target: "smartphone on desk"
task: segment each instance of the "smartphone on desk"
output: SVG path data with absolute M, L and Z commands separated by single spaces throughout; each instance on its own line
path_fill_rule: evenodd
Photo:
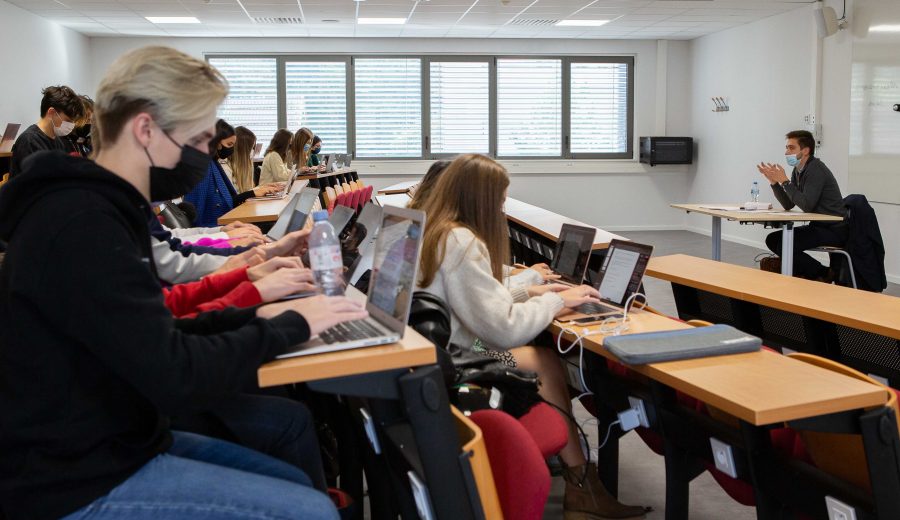
M 615 314 L 606 315 L 598 316 L 590 316 L 569 320 L 570 323 L 581 325 L 589 325 L 598 324 L 608 319 L 621 319 L 625 316 L 620 313 Z

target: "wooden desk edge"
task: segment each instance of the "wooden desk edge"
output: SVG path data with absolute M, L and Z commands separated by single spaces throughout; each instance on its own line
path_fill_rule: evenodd
M 512 221 L 517 224 L 554 242 L 558 241 L 558 237 L 554 236 L 548 232 L 534 227 L 528 223 L 517 218 L 511 215 L 507 214 L 507 219 Z M 592 250 L 606 250 L 609 246 L 610 242 L 595 242 L 592 247 Z

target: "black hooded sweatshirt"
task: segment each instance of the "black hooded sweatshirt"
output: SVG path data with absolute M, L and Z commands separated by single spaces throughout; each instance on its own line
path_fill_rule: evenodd
M 18 176 L 0 189 L 0 240 L 9 243 L 0 276 L 0 511 L 7 520 L 45 520 L 70 514 L 106 494 L 171 445 L 167 415 L 203 410 L 254 382 L 257 368 L 289 347 L 309 338 L 309 327 L 301 315 L 289 311 L 271 320 L 256 318 L 254 309 L 206 313 L 193 320 L 175 320 L 165 306 L 152 260 L 148 222 L 154 217 L 145 198 L 126 181 L 88 160 L 42 151 L 25 161 L 26 175 Z

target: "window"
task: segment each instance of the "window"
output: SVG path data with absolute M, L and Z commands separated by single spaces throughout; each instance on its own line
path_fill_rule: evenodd
M 621 62 L 572 62 L 570 72 L 570 150 L 572 154 L 621 154 L 629 152 L 630 135 L 629 128 L 629 64 Z
M 255 132 L 260 143 L 267 144 L 277 128 L 288 128 L 294 132 L 305 125 L 322 138 L 324 153 L 351 153 L 362 159 L 397 159 L 444 158 L 463 153 L 479 153 L 504 158 L 633 159 L 634 57 L 599 56 L 321 56 L 283 55 L 229 56 L 209 56 L 209 62 L 221 70 L 230 83 L 231 91 L 218 114 L 234 126 L 243 125 Z
M 386 58 L 382 59 L 354 59 L 355 90 L 356 156 L 370 158 L 422 157 L 422 117 L 421 60 L 417 58 L 400 59 Z
M 313 61 L 302 62 L 288 61 L 285 65 L 286 105 L 287 128 L 295 131 L 302 127 L 308 127 L 323 140 L 322 153 L 348 153 L 347 121 L 346 62 L 335 62 Z
M 210 58 L 209 63 L 217 68 L 228 80 L 230 88 L 228 96 L 219 108 L 218 116 L 233 126 L 245 126 L 255 133 L 257 140 L 265 149 L 278 127 L 277 86 L 276 59 L 272 58 Z
M 497 59 L 497 156 L 562 156 L 562 61 L 558 59 Z
M 430 63 L 430 114 L 431 136 L 430 149 L 432 154 L 490 153 L 490 125 L 489 120 L 490 98 L 490 66 L 488 61 L 444 61 Z

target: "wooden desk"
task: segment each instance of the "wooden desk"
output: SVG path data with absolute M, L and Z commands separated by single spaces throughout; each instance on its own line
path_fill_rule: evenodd
M 291 200 L 293 194 L 297 193 L 307 185 L 307 181 L 300 181 L 299 178 L 291 187 L 290 194 L 281 199 L 269 200 L 249 200 L 240 205 L 218 218 L 218 225 L 226 225 L 232 222 L 239 221 L 247 223 L 260 223 L 273 222 L 277 220 L 278 216 L 284 208 Z
M 779 275 L 754 269 L 681 254 L 651 258 L 647 270 L 647 275 L 674 283 L 797 314 L 900 340 L 900 298 L 834 285 L 794 278 L 786 279 Z
M 584 223 L 552 212 L 543 208 L 508 197 L 505 202 L 505 210 L 508 219 L 554 242 L 558 240 L 559 233 L 563 224 L 567 223 L 581 226 L 594 227 Z M 612 239 L 628 240 L 624 237 L 596 228 L 597 232 L 592 250 L 602 250 L 607 248 Z
M 11 158 L 12 156 L 12 152 L 0 152 L 0 158 Z
M 630 368 L 668 386 L 716 407 L 751 424 L 759 426 L 885 404 L 888 396 L 883 388 L 795 360 L 779 354 L 763 350 L 758 352 L 634 366 Z M 635 310 L 631 317 L 630 329 L 626 334 L 691 328 L 687 324 L 645 311 Z M 604 335 L 592 335 L 584 339 L 584 347 L 609 359 L 617 359 L 603 347 Z M 559 327 L 555 323 L 552 327 L 557 332 Z
M 796 222 L 835 222 L 842 221 L 843 217 L 794 211 L 765 210 L 761 211 L 744 211 L 731 209 L 728 204 L 672 204 L 671 207 L 682 210 L 712 216 L 712 258 L 717 261 L 721 260 L 721 219 L 743 223 L 760 224 L 768 224 L 782 227 L 782 274 L 791 276 L 793 271 L 793 227 Z M 728 209 L 714 209 L 716 208 L 730 208 Z
M 407 193 L 397 193 L 395 194 L 379 194 L 374 197 L 378 204 L 383 207 L 388 205 L 403 208 L 409 203 L 411 199 Z
M 383 194 L 387 195 L 394 194 L 400 194 L 407 193 L 410 188 L 418 184 L 421 180 L 417 180 L 413 181 L 407 181 L 395 184 L 382 189 L 378 190 L 377 194 Z
M 315 180 L 326 179 L 330 177 L 357 174 L 356 170 L 349 168 L 343 168 L 332 172 L 324 173 L 318 173 L 314 174 L 298 175 L 297 179 L 308 180 Z

